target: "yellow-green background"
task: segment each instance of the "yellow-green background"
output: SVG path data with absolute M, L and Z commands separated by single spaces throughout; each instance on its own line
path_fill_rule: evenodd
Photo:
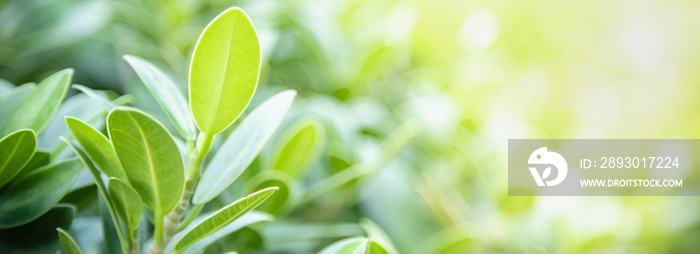
M 316 224 L 351 222 L 366 216 L 384 228 L 402 253 L 452 252 L 561 253 L 584 252 L 632 252 L 636 253 L 695 252 L 700 236 L 700 199 L 694 197 L 507 197 L 507 139 L 513 138 L 700 138 L 700 3 L 693 1 L 418 1 L 360 0 L 318 1 L 179 1 L 94 0 L 90 1 L 2 0 L 0 4 L 0 77 L 16 84 L 37 81 L 62 68 L 76 68 L 74 83 L 136 95 L 136 105 L 165 118 L 121 56 L 130 53 L 158 63 L 185 86 L 192 46 L 206 24 L 220 12 L 232 6 L 242 6 L 256 26 L 264 54 L 259 94 L 290 87 L 300 92 L 297 103 L 311 108 L 303 114 L 319 115 L 330 131 L 321 162 L 344 156 L 343 163 L 354 164 L 373 159 L 380 144 L 403 122 L 420 130 L 381 170 L 360 179 L 352 185 L 330 193 L 282 220 Z M 324 172 L 334 163 L 317 162 L 313 170 Z M 338 240 L 330 236 L 314 248 Z M 308 183 L 319 180 L 309 176 Z

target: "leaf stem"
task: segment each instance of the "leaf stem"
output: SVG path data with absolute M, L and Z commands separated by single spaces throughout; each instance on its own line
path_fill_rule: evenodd
M 213 134 L 209 134 L 201 133 L 197 141 L 195 150 L 188 155 L 189 159 L 189 164 L 186 170 L 186 174 L 185 189 L 181 198 L 176 208 L 165 216 L 163 222 L 162 241 L 156 240 L 149 251 L 149 254 L 158 254 L 163 253 L 165 247 L 176 233 L 178 232 L 179 225 L 185 211 L 189 205 L 195 187 L 201 176 L 201 170 L 203 161 L 211 146 L 213 139 Z

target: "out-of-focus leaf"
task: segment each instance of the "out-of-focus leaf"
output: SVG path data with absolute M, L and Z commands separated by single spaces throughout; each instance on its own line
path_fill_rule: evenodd
M 217 231 L 206 237 L 198 241 L 183 251 L 183 254 L 197 253 L 218 240 L 249 225 L 264 221 L 271 221 L 275 218 L 267 213 L 256 211 L 250 211 Z M 211 216 L 211 214 L 207 214 L 201 216 L 196 219 L 185 229 L 174 236 L 173 239 L 167 247 L 165 253 L 171 253 L 176 241 L 176 240 L 182 238 L 183 235 L 196 225 L 197 225 L 203 220 Z
M 227 225 L 237 218 L 255 208 L 261 204 L 278 189 L 274 187 L 261 190 L 239 200 L 219 210 L 215 213 L 194 226 L 189 230 L 184 233 L 183 237 L 178 240 L 174 248 L 174 253 L 181 253 L 186 249 L 197 242 L 214 233 Z
M 36 138 L 34 132 L 28 129 L 25 129 L 14 132 L 0 140 L 0 187 L 2 187 L 17 175 L 30 160 L 36 148 Z
M 60 244 L 59 237 L 56 233 L 56 228 L 70 228 L 76 209 L 74 206 L 67 204 L 58 204 L 46 212 L 46 213 L 29 223 L 18 227 L 0 230 L 0 253 L 7 254 L 34 254 L 55 253 Z
M 82 254 L 82 252 L 77 244 L 73 238 L 64 230 L 60 228 L 56 228 L 59 238 L 61 244 L 64 250 L 67 254 Z
M 324 141 L 324 132 L 323 125 L 317 121 L 312 119 L 307 119 L 299 122 L 283 134 L 282 138 L 277 147 L 271 159 L 270 168 L 286 172 L 293 177 L 298 179 L 303 177 L 306 173 L 311 162 L 319 156 L 320 149 Z
M 109 179 L 109 190 L 113 203 L 115 209 L 127 226 L 132 231 L 138 229 L 143 211 L 143 203 L 135 190 L 127 184 L 120 180 L 113 177 Z
M 59 201 L 68 190 L 76 179 L 82 167 L 81 162 L 77 159 L 71 159 L 44 167 L 18 180 L 11 183 L 0 196 L 0 228 L 9 228 L 22 225 L 35 219 L 43 214 Z
M 13 110 L 20 101 L 28 94 L 35 89 L 36 83 L 28 83 L 17 87 L 4 94 L 0 98 L 0 105 L 3 105 L 0 108 L 0 128 L 2 128 L 9 117 Z
M 193 198 L 193 203 L 198 204 L 203 204 L 213 199 L 235 181 L 242 172 L 246 169 L 259 153 L 280 124 L 289 109 L 296 94 L 294 90 L 290 90 L 279 93 L 266 101 L 250 113 L 236 128 L 228 137 L 207 167 L 195 191 Z
M 189 85 L 190 105 L 195 122 L 201 131 L 210 135 L 218 133 L 234 122 L 249 103 L 256 89 L 259 75 L 261 59 L 260 48 L 256 32 L 248 16 L 239 8 L 234 7 L 225 11 L 215 18 L 205 29 L 201 35 L 195 47 L 190 68 Z
M 0 79 L 0 94 L 2 94 L 12 90 L 15 86 L 15 85 L 8 81 L 3 79 Z
M 164 73 L 152 64 L 145 60 L 135 56 L 125 55 L 124 58 L 132 67 L 136 72 L 150 92 L 166 113 L 177 130 L 186 140 L 194 141 L 197 137 L 195 126 L 191 118 L 191 114 L 184 96 L 172 80 Z
M 125 171 L 131 185 L 137 192 L 147 207 L 155 212 L 157 218 L 173 210 L 179 201 L 184 189 L 184 169 L 183 160 L 176 144 L 169 132 L 157 121 L 143 112 L 132 108 L 118 107 L 109 113 L 107 119 L 108 131 L 115 151 Z
M 63 150 L 66 146 L 56 137 L 65 136 L 70 136 L 70 132 L 67 126 L 66 126 L 64 118 L 68 116 L 74 117 L 79 119 L 83 119 L 94 124 L 100 124 L 104 123 L 104 117 L 106 113 L 99 105 L 85 94 L 77 94 L 77 95 L 67 98 L 60 106 L 41 134 L 37 138 L 37 148 L 52 151 L 56 155 Z
M 398 252 L 394 246 L 392 242 L 388 236 L 381 227 L 372 221 L 366 218 L 362 218 L 360 221 L 360 224 L 367 234 L 368 238 L 382 246 L 389 253 L 393 254 L 397 254 Z
M 288 212 L 298 201 L 300 193 L 295 180 L 285 172 L 266 170 L 256 175 L 252 178 L 246 181 L 245 189 L 248 191 L 252 191 L 270 187 L 277 187 L 278 189 L 275 195 L 270 197 L 267 201 L 259 206 L 258 210 L 267 212 L 274 215 L 279 215 Z
M 101 133 L 79 119 L 71 117 L 66 117 L 65 120 L 66 124 L 73 135 L 80 144 L 92 162 L 96 164 L 107 176 L 117 178 L 124 181 L 128 181 L 126 174 L 122 168 L 109 140 Z
M 377 243 L 372 241 L 365 237 L 352 237 L 337 242 L 325 248 L 318 253 L 321 254 L 389 254 L 382 246 Z
M 99 105 L 105 112 L 109 112 L 110 111 L 115 107 L 116 107 L 114 103 L 106 98 L 105 96 L 98 94 L 98 92 L 90 88 L 80 85 L 76 84 L 71 87 L 82 92 L 89 97 Z
M 50 76 L 45 79 L 33 90 L 18 103 L 13 110 L 2 129 L 2 136 L 19 129 L 28 128 L 34 130 L 37 135 L 42 131 L 56 111 L 59 105 L 65 96 L 72 78 L 73 73 L 73 69 L 65 69 Z

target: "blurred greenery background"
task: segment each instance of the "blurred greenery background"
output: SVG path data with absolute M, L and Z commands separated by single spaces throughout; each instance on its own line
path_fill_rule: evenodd
M 507 139 L 512 138 L 700 138 L 700 34 L 700 4 L 694 1 L 590 1 L 498 0 L 494 1 L 360 0 L 219 1 L 85 0 L 1 0 L 0 5 L 0 77 L 16 85 L 39 80 L 62 68 L 76 68 L 74 83 L 134 95 L 134 104 L 170 123 L 121 56 L 130 53 L 160 64 L 186 89 L 189 61 L 197 37 L 212 18 L 230 6 L 240 6 L 248 13 L 259 34 L 263 57 L 260 85 L 253 104 L 257 104 L 277 91 L 291 87 L 300 93 L 285 126 L 312 115 L 325 125 L 325 142 L 308 175 L 299 181 L 298 202 L 261 230 L 250 229 L 234 234 L 218 245 L 223 250 L 234 246 L 274 253 L 311 253 L 341 238 L 358 234 L 357 220 L 367 216 L 385 230 L 401 253 L 462 253 L 475 252 L 534 253 L 613 252 L 658 253 L 695 252 L 700 234 L 700 200 L 695 197 L 507 197 Z M 335 173 L 357 169 L 357 165 L 370 165 L 362 176 L 310 199 L 306 190 Z M 265 169 L 259 163 L 226 193 L 231 201 L 239 196 L 246 180 Z M 80 210 L 84 217 L 74 222 L 74 228 L 94 228 L 90 206 Z M 82 235 L 77 241 L 90 242 L 90 235 Z

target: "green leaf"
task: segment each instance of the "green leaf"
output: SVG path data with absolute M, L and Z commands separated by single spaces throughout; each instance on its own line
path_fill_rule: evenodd
M 12 89 L 12 90 L 4 94 L 0 98 L 0 105 L 3 105 L 0 108 L 0 128 L 2 128 L 9 117 L 13 110 L 25 96 L 35 89 L 36 83 L 27 83 Z
M 50 163 L 51 158 L 50 153 L 42 151 L 35 151 L 32 157 L 16 176 L 17 178 L 21 178 L 37 169 L 47 165 Z
M 236 219 L 232 222 L 208 236 L 198 241 L 183 251 L 184 254 L 192 254 L 197 253 L 218 240 L 231 234 L 243 228 L 252 224 L 264 221 L 271 221 L 275 218 L 267 213 L 256 211 L 251 211 Z M 183 235 L 204 219 L 209 217 L 212 214 L 208 214 L 199 217 L 193 221 L 193 223 L 184 230 L 180 232 L 172 238 L 176 240 L 182 238 Z M 165 253 L 171 253 L 176 241 L 171 241 L 169 245 L 166 248 Z
M 116 211 L 131 231 L 138 229 L 143 211 L 143 204 L 138 194 L 131 186 L 116 178 L 113 177 L 109 179 L 109 192 L 110 192 L 114 207 Z
M 307 119 L 298 122 L 286 132 L 283 135 L 271 159 L 270 168 L 287 172 L 288 174 L 297 179 L 301 178 L 305 175 L 309 168 L 310 163 L 318 157 L 322 144 L 325 137 L 323 125 L 314 119 Z
M 82 252 L 77 244 L 73 238 L 64 230 L 59 227 L 60 228 L 56 228 L 59 238 L 60 242 L 64 249 L 67 254 L 82 254 Z
M 382 246 L 377 243 L 372 241 L 365 237 L 352 237 L 345 239 L 341 240 L 325 248 L 318 253 L 321 254 L 386 254 L 388 253 Z
M 60 245 L 59 237 L 56 233 L 56 228 L 70 228 L 72 223 L 76 208 L 68 204 L 58 204 L 41 216 L 29 223 L 18 227 L 0 230 L 0 253 L 9 254 L 19 253 L 24 254 L 35 253 L 39 254 L 48 253 L 55 253 Z
M 360 224 L 365 231 L 368 235 L 368 238 L 375 242 L 384 247 L 385 250 L 389 253 L 395 254 L 399 252 L 396 249 L 388 236 L 381 227 L 369 219 L 367 218 L 363 218 L 360 220 Z
M 0 188 L 6 184 L 19 173 L 22 168 L 29 162 L 36 148 L 36 138 L 34 132 L 31 130 L 25 129 L 14 132 L 0 140 Z
M 243 120 L 229 136 L 218 150 L 214 157 L 208 165 L 194 193 L 193 199 L 193 203 L 198 204 L 203 204 L 213 199 L 234 182 L 256 157 L 280 124 L 289 109 L 296 94 L 294 90 L 288 90 L 279 93 L 266 101 L 254 110 Z
M 35 219 L 47 211 L 60 200 L 69 189 L 77 177 L 83 165 L 76 159 L 70 159 L 41 168 L 17 181 L 13 181 L 4 191 L 0 197 L 0 228 L 8 228 L 22 225 Z
M 137 192 L 147 207 L 155 212 L 158 218 L 173 210 L 179 201 L 184 191 L 184 169 L 183 160 L 176 144 L 169 132 L 158 122 L 150 116 L 136 109 L 123 107 L 119 107 L 108 113 L 107 122 L 109 135 L 115 151 L 131 185 Z
M 66 117 L 65 120 L 66 124 L 73 135 L 85 151 L 90 160 L 96 164 L 103 173 L 110 177 L 115 177 L 124 181 L 128 181 L 125 173 L 121 166 L 109 140 L 101 133 L 86 123 L 74 117 Z
M 274 186 L 278 188 L 275 195 L 271 197 L 257 208 L 258 210 L 267 212 L 274 215 L 281 215 L 290 211 L 298 201 L 301 193 L 295 180 L 290 176 L 284 172 L 270 170 L 266 170 L 257 174 L 253 177 L 247 180 L 244 189 L 248 191 L 256 190 Z
M 125 55 L 124 58 L 136 72 L 150 92 L 166 113 L 177 130 L 185 139 L 193 141 L 197 138 L 196 130 L 191 118 L 191 114 L 184 96 L 172 80 L 164 73 L 152 64 L 145 60 L 135 56 Z
M 57 109 L 59 105 L 65 96 L 72 78 L 73 73 L 73 69 L 65 69 L 52 75 L 40 82 L 38 86 L 19 102 L 10 115 L 2 130 L 3 135 L 10 133 L 16 130 L 25 128 L 32 129 L 38 135 L 47 124 Z
M 71 87 L 82 92 L 96 102 L 105 112 L 109 112 L 110 111 L 115 107 L 116 107 L 114 103 L 108 99 L 103 95 L 99 94 L 98 91 L 96 91 L 90 88 L 77 84 L 73 85 Z
M 234 122 L 249 103 L 256 89 L 259 75 L 261 60 L 260 46 L 256 32 L 248 16 L 239 8 L 234 7 L 225 11 L 215 18 L 205 29 L 201 35 L 195 47 L 190 67 L 189 86 L 190 107 L 196 124 L 201 131 L 210 135 L 218 133 Z
M 59 137 L 62 141 L 72 148 L 82 163 L 88 170 L 94 181 L 101 195 L 98 198 L 99 202 L 98 206 L 100 215 L 103 222 L 103 231 L 106 239 L 107 253 L 120 253 L 120 249 L 125 253 L 128 249 L 127 241 L 125 240 L 117 219 L 117 214 L 111 200 L 106 187 L 99 172 L 90 160 L 85 152 L 69 141 L 64 137 Z M 110 217 L 112 221 L 110 224 L 108 217 Z M 103 206 L 106 206 L 106 212 Z M 111 237 L 115 235 L 117 237 Z
M 181 253 L 190 246 L 224 227 L 237 218 L 258 206 L 261 204 L 278 189 L 274 187 L 261 190 L 238 200 L 231 204 L 219 210 L 215 213 L 194 226 L 180 239 L 176 242 L 174 249 L 174 253 Z

